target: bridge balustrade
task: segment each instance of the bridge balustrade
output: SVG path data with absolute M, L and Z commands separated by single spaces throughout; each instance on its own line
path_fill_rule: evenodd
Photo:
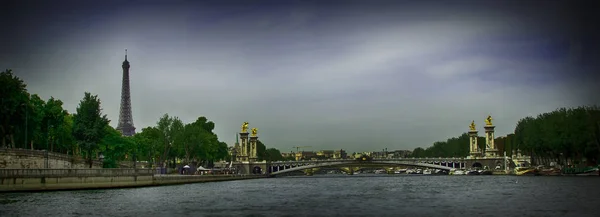
M 104 168 L 102 169 L 0 169 L 0 177 L 80 177 L 103 176 L 122 176 L 145 175 L 152 175 L 153 171 L 150 169 L 122 169 L 118 168 L 112 169 Z

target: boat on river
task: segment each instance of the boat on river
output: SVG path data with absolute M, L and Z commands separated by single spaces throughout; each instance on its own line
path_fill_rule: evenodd
M 562 170 L 562 174 L 565 175 L 585 176 L 599 176 L 600 174 L 600 166 L 587 166 L 589 167 L 570 168 L 565 168 Z
M 454 169 L 450 171 L 450 175 L 466 175 L 466 172 L 463 170 L 458 170 Z
M 562 175 L 562 171 L 560 169 L 556 168 L 541 168 L 539 169 L 538 170 L 538 174 L 544 176 L 558 176 Z
M 514 172 L 514 174 L 518 176 L 529 175 L 537 175 L 537 169 L 529 167 L 515 167 Z
M 478 171 L 479 175 L 493 175 L 493 172 L 489 170 L 480 170 Z

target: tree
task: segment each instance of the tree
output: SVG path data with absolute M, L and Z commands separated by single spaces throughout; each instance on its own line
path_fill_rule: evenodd
M 271 161 L 283 161 L 284 159 L 281 154 L 281 153 L 278 149 L 274 148 L 269 148 L 265 150 L 266 155 L 266 159 L 264 160 Z
M 26 111 L 28 108 L 28 98 L 29 94 L 27 93 L 26 84 L 19 78 L 13 75 L 12 70 L 8 69 L 0 73 L 0 136 L 2 140 L 2 147 L 10 146 L 12 148 L 16 147 L 15 144 L 15 132 L 19 129 L 24 129 L 25 115 Z
M 75 155 L 75 154 L 77 147 L 75 140 L 73 136 L 73 115 L 67 113 L 63 117 L 62 123 L 61 123 L 57 129 L 57 133 L 55 135 L 56 141 L 59 146 L 60 151 L 68 154 L 70 152 Z
M 600 110 L 595 106 L 591 107 L 561 108 L 551 112 L 541 114 L 536 117 L 527 117 L 520 120 L 515 128 L 513 149 L 518 149 L 531 156 L 533 163 L 542 164 L 547 164 L 552 161 L 559 162 L 567 162 L 570 164 L 577 164 L 586 160 L 590 164 L 597 164 L 600 153 L 595 132 L 599 121 L 598 117 L 590 115 L 596 113 Z
M 63 126 L 65 123 L 65 116 L 67 115 L 67 111 L 62 108 L 63 102 L 60 100 L 54 99 L 52 96 L 46 103 L 44 108 L 44 112 L 43 123 L 42 127 L 47 134 L 47 144 L 49 144 L 49 151 L 55 151 L 55 145 L 59 135 L 64 135 L 64 133 L 59 131 L 67 129 Z M 59 148 L 65 148 L 64 146 Z
M 266 146 L 259 140 L 257 140 L 256 151 L 257 159 L 258 161 L 262 161 L 267 159 L 266 150 Z
M 169 158 L 170 157 L 174 158 L 172 148 L 175 144 L 177 137 L 177 135 L 181 132 L 183 128 L 183 124 L 179 118 L 175 117 L 171 117 L 167 114 L 164 114 L 157 123 L 157 128 L 161 133 L 161 138 L 163 149 L 163 153 L 159 161 L 165 166 Z
M 155 127 L 147 127 L 143 128 L 141 132 L 135 134 L 134 137 L 137 147 L 135 150 L 141 158 L 146 160 L 150 162 L 150 166 L 152 167 L 156 159 L 158 159 L 160 155 L 160 148 L 162 145 L 161 137 L 162 139 L 162 132 Z
M 32 149 L 45 149 L 45 144 L 42 144 L 42 141 L 45 141 L 46 135 L 45 131 L 46 129 L 43 124 L 45 113 L 46 102 L 40 98 L 37 94 L 33 94 L 30 98 L 29 103 L 29 110 L 27 115 L 28 139 L 27 143 L 29 143 Z M 66 123 L 72 125 L 72 117 L 70 117 L 70 123 Z
M 101 103 L 97 96 L 87 92 L 77 108 L 77 112 L 73 118 L 73 135 L 78 144 L 86 151 L 90 169 L 92 166 L 92 157 L 94 153 L 99 147 L 99 145 L 106 133 L 106 126 L 110 123 L 106 116 L 107 115 L 102 115 L 101 108 Z
M 137 141 L 132 137 L 125 137 L 117 130 L 112 127 L 107 125 L 105 128 L 105 135 L 102 139 L 99 149 L 104 154 L 105 158 L 103 167 L 108 168 L 116 168 L 118 162 L 127 160 L 131 160 L 133 154 L 137 151 Z

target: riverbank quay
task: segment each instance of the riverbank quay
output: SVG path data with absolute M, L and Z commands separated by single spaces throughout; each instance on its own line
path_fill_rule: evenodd
M 55 191 L 60 190 L 73 190 L 96 189 L 120 188 L 143 187 L 182 184 L 223 181 L 243 180 L 248 179 L 267 178 L 263 175 L 176 175 L 154 174 L 154 170 L 150 169 L 0 169 L 0 193 L 13 192 Z

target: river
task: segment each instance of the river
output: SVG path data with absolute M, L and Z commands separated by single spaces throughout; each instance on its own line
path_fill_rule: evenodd
M 289 177 L 153 187 L 122 189 L 69 191 L 0 194 L 0 216 L 168 216 L 411 216 L 470 216 L 474 217 L 493 216 L 542 216 L 546 217 L 557 216 L 596 216 L 600 202 L 600 179 L 596 177 L 473 176 L 374 175 L 316 175 L 311 177 Z

